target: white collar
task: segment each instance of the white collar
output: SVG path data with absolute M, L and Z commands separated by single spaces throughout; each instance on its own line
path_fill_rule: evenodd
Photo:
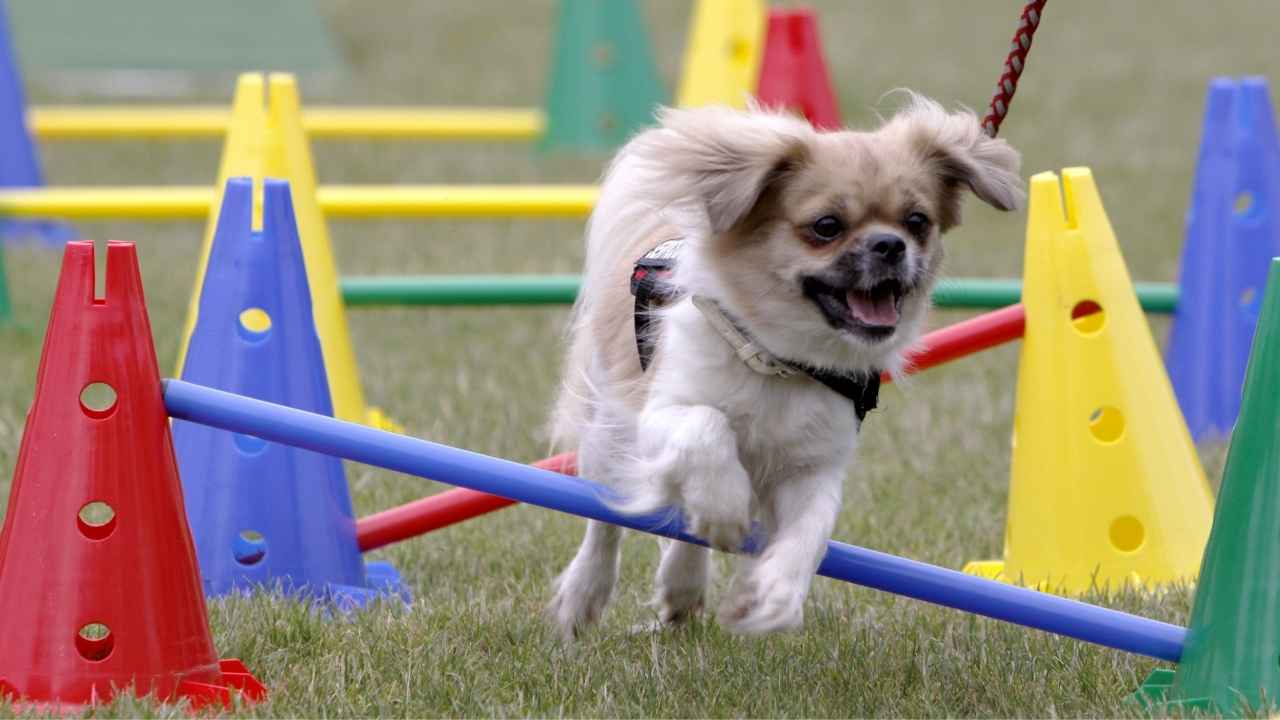
M 787 377 L 801 371 L 790 363 L 777 357 L 751 337 L 729 317 L 718 302 L 708 297 L 694 294 L 691 298 L 693 304 L 710 324 L 732 348 L 737 356 L 741 360 L 752 370 L 763 375 Z
M 785 360 L 774 355 L 758 343 L 725 312 L 718 302 L 705 296 L 694 295 L 690 298 L 694 305 L 748 367 L 759 374 L 777 377 L 788 377 L 798 374 L 804 374 L 852 402 L 859 424 L 864 420 L 868 412 L 877 406 L 880 383 L 880 372 L 874 369 L 850 373 L 820 370 Z

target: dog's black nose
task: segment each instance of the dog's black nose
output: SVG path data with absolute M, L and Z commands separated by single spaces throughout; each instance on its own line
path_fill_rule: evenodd
M 897 263 L 906 251 L 906 242 L 896 235 L 884 233 L 870 236 L 867 240 L 867 244 L 873 253 L 878 256 L 886 263 Z

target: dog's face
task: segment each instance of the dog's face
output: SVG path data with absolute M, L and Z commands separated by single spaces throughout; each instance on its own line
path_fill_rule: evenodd
M 930 159 L 917 158 L 914 148 L 903 146 L 900 138 L 843 134 L 817 137 L 807 153 L 774 178 L 767 197 L 757 206 L 759 223 L 739 240 L 744 246 L 756 242 L 771 246 L 768 252 L 779 264 L 775 269 L 829 327 L 847 343 L 881 345 L 897 334 L 904 315 L 915 316 L 917 308 L 926 304 L 929 290 L 944 251 L 940 239 L 942 228 L 954 225 L 959 189 L 943 177 Z
M 704 199 L 711 236 L 694 261 L 724 302 L 747 322 L 774 352 L 793 360 L 829 367 L 884 366 L 918 334 L 943 254 L 942 234 L 959 222 L 962 195 L 969 190 L 1000 210 L 1015 208 L 1021 193 L 1017 154 L 1006 142 L 985 137 L 972 113 L 948 113 L 930 101 L 915 97 L 909 106 L 874 132 L 815 133 L 801 122 L 765 113 L 679 111 L 666 116 L 666 126 L 703 144 L 702 172 L 692 187 Z

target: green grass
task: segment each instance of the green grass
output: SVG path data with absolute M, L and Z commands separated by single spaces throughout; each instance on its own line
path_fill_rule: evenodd
M 601 627 L 572 648 L 562 648 L 539 615 L 551 579 L 571 556 L 582 526 L 572 517 L 520 506 L 375 553 L 396 562 L 417 595 L 413 609 L 384 608 L 344 622 L 327 622 L 294 603 L 267 598 L 212 602 L 211 624 L 221 654 L 242 657 L 271 689 L 271 701 L 242 713 L 267 716 L 1109 716 L 1135 713 L 1121 704 L 1155 662 L 826 580 L 816 580 L 803 633 L 752 640 L 727 635 L 711 621 L 665 635 L 629 635 L 628 628 L 651 617 L 645 605 L 656 554 L 653 540 L 631 537 L 617 603 Z M 1206 83 L 1214 74 L 1280 74 L 1273 33 L 1280 9 L 1264 0 L 1219 5 L 1194 1 L 1134 4 L 1093 1 L 1051 3 L 1003 134 L 1025 153 L 1025 174 L 1072 165 L 1092 166 L 1135 280 L 1174 281 Z M 883 393 L 882 410 L 868 423 L 836 538 L 950 567 L 999 554 L 1004 519 L 1017 349 L 1006 347 L 943 367 Z M 349 317 L 368 396 L 421 437 L 518 460 L 534 460 L 546 451 L 541 426 L 556 378 L 563 309 L 441 309 L 355 311 Z M 322 4 L 353 73 L 337 84 L 303 84 L 304 102 L 537 105 L 551 48 L 553 2 L 331 2 Z M 869 124 L 883 92 L 909 86 L 946 102 L 985 106 L 1021 3 L 858 3 L 816 0 L 833 75 L 851 124 Z M 581 222 L 491 221 L 478 222 L 337 222 L 330 227 L 343 274 L 438 272 L 577 272 L 581 257 Z M 541 158 L 524 145 L 415 145 L 371 143 L 317 144 L 318 175 L 327 182 L 583 182 L 598 177 L 604 157 Z M 0 492 L 12 474 L 59 259 L 54 252 L 22 247 L 6 255 L 17 315 L 29 332 L 0 330 Z M 215 143 L 101 143 L 47 145 L 42 149 L 49 178 L 56 184 L 212 183 L 220 150 Z M 88 237 L 138 241 L 161 368 L 172 368 L 202 228 L 197 224 L 85 223 Z M 974 204 L 948 242 L 950 275 L 1005 277 L 1020 275 L 1025 213 L 1001 215 Z M 420 480 L 351 465 L 348 479 L 362 515 L 442 489 Z M 685 33 L 686 2 L 644 2 L 665 78 L 674 80 Z M 1104 604 L 1178 623 L 1186 620 L 1190 594 L 1181 588 L 1163 595 L 1092 598 Z M 123 699 L 101 715 L 182 714 Z M 230 83 L 211 84 L 194 99 L 222 102 L 229 98 Z M 41 102 L 69 100 L 37 84 L 30 93 Z M 1216 475 L 1222 449 L 1206 448 L 1206 461 Z M 966 316 L 947 311 L 932 318 L 938 326 Z

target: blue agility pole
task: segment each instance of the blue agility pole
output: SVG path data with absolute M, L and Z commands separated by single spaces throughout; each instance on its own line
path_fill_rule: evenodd
M 164 402 L 172 417 L 430 479 L 629 528 L 697 544 L 706 544 L 685 532 L 677 512 L 632 517 L 614 512 L 602 501 L 609 490 L 588 481 L 413 438 L 175 380 L 164 381 Z M 1177 662 L 1182 653 L 1187 631 L 1181 627 L 987 579 L 833 541 L 817 572 L 821 575 L 1129 652 Z

